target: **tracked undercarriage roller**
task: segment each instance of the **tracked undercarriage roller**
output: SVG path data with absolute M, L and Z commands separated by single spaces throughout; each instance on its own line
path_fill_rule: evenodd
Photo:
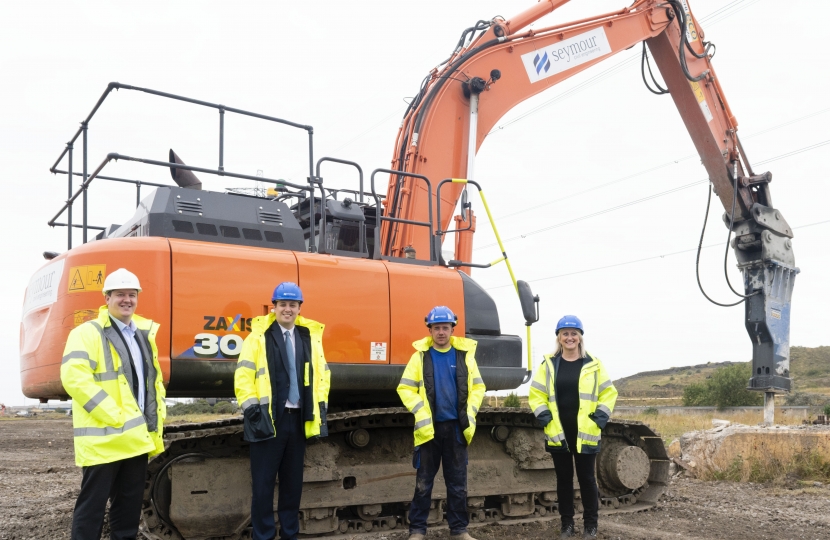
M 412 415 L 401 407 L 344 412 L 329 415 L 330 437 L 308 443 L 306 455 L 300 522 L 301 534 L 359 533 L 406 527 L 409 502 L 414 492 L 415 470 L 412 466 Z M 249 534 L 251 493 L 248 445 L 243 439 L 241 417 L 223 421 L 170 427 L 165 434 L 167 450 L 149 463 L 142 526 L 147 537 L 159 539 L 244 538 Z M 542 433 L 529 409 L 482 409 L 477 415 L 477 433 L 469 450 L 468 477 L 468 506 L 472 522 L 540 517 L 556 511 L 556 472 L 542 442 Z M 597 459 L 597 475 L 602 513 L 639 511 L 654 505 L 668 482 L 668 459 L 661 438 L 645 424 L 612 420 L 603 431 L 602 450 Z M 446 492 L 441 472 L 436 477 L 429 524 L 442 523 Z M 577 507 L 582 511 L 577 489 Z

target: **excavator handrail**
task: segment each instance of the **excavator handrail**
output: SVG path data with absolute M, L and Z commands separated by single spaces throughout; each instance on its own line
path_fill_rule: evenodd
M 133 90 L 160 97 L 215 109 L 219 111 L 219 160 L 218 171 L 224 171 L 224 112 L 230 112 L 288 126 L 306 131 L 308 135 L 309 178 L 314 174 L 313 145 L 313 134 L 315 129 L 311 126 L 276 117 L 183 96 L 161 91 L 114 82 L 110 82 L 85 120 L 81 122 L 80 127 L 75 134 L 69 141 L 50 169 L 53 174 L 67 174 L 68 196 L 73 202 L 73 176 L 79 175 L 73 172 L 73 161 L 74 143 L 82 136 L 83 154 L 82 172 L 83 184 L 88 180 L 88 128 L 91 120 L 113 90 Z M 84 190 L 83 203 L 83 218 L 82 222 L 83 236 L 83 243 L 87 242 L 87 231 L 89 227 L 87 221 L 87 198 Z M 72 248 L 72 209 L 70 204 L 67 222 L 68 229 L 67 250 Z M 68 170 L 64 171 L 57 168 L 63 159 L 68 154 Z
M 317 160 L 315 171 L 315 183 L 319 183 L 322 195 L 321 200 L 321 216 L 319 230 L 321 244 L 317 247 L 318 253 L 324 253 L 341 254 L 350 256 L 354 256 L 354 253 L 335 249 L 328 250 L 325 246 L 326 224 L 327 211 L 326 194 L 322 186 L 323 180 L 321 173 L 321 165 L 325 162 L 331 162 L 351 166 L 357 169 L 359 177 L 359 202 L 363 203 L 364 194 L 363 189 L 364 180 L 362 167 L 356 162 L 339 158 L 325 156 Z M 358 253 L 368 255 L 368 251 L 366 248 L 366 229 L 365 220 L 359 223 Z M 314 218 L 313 194 L 310 201 L 310 234 L 313 235 L 314 225 Z
M 55 216 L 47 223 L 50 227 L 59 226 L 75 227 L 71 224 L 60 224 L 55 222 L 67 209 L 71 209 L 74 202 L 81 194 L 86 192 L 94 179 L 98 178 L 101 171 L 112 161 L 123 160 L 158 166 L 216 175 L 262 182 L 272 183 L 276 185 L 286 185 L 299 190 L 314 192 L 312 187 L 295 184 L 286 181 L 231 172 L 220 170 L 216 170 L 164 161 L 160 161 L 134 157 L 116 153 L 109 153 L 94 172 L 81 184 L 76 192 L 70 196 Z M 82 227 L 92 228 L 86 224 L 86 211 Z
M 430 262 L 438 262 L 434 252 L 433 210 L 432 207 L 432 185 L 429 179 L 423 175 L 408 172 L 382 168 L 378 168 L 373 171 L 370 178 L 370 185 L 372 194 L 375 200 L 378 214 L 378 221 L 375 228 L 375 237 L 374 258 L 380 260 L 380 259 L 391 260 L 407 260 L 402 258 L 383 256 L 381 254 L 382 250 L 380 242 L 380 224 L 384 221 L 414 225 L 419 226 L 424 226 L 428 228 L 429 236 Z M 382 215 L 380 198 L 377 193 L 375 187 L 375 175 L 380 172 L 395 175 L 410 177 L 422 180 L 427 184 L 427 189 L 429 197 L 428 212 L 429 221 L 425 222 L 391 217 Z
M 466 263 L 454 260 L 449 261 L 445 264 L 440 253 L 440 238 L 450 230 L 441 231 L 440 204 L 438 205 L 437 212 L 438 231 L 434 240 L 439 259 L 439 264 L 456 268 L 464 266 L 479 268 L 488 268 L 505 261 L 514 288 L 521 304 L 522 298 L 519 287 L 519 283 L 516 279 L 511 265 L 502 242 L 482 189 L 479 183 L 473 180 L 453 178 L 446 178 L 438 183 L 436 191 L 436 199 L 440 201 L 440 191 L 442 186 L 448 183 L 457 183 L 475 186 L 481 198 L 495 236 L 502 253 L 501 257 L 487 264 Z M 535 321 L 526 320 L 527 356 L 527 373 L 521 384 L 527 383 L 532 375 L 531 327 L 532 323 L 538 321 L 538 316 Z M 539 297 L 535 296 L 536 306 L 538 306 Z M 529 287 L 524 281 L 524 287 Z
M 488 268 L 504 261 L 507 266 L 514 288 L 518 292 L 518 285 L 505 249 L 499 234 L 482 189 L 478 183 L 472 180 L 453 178 L 448 178 L 439 182 L 436 195 L 439 200 L 440 190 L 443 185 L 447 183 L 452 183 L 469 184 L 474 185 L 477 189 L 488 217 L 502 255 L 501 257 L 485 265 L 452 260 L 445 265 L 454 267 L 469 266 L 479 268 Z M 435 234 L 439 237 L 449 231 L 440 231 L 440 204 L 438 209 L 439 229 Z M 436 250 L 440 249 L 437 244 L 438 240 L 436 238 Z M 439 261 L 443 263 L 443 259 L 439 254 Z

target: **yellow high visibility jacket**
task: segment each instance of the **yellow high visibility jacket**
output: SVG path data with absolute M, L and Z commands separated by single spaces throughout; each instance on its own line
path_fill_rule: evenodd
M 101 306 L 97 319 L 85 323 L 72 330 L 68 337 L 60 370 L 63 387 L 73 400 L 73 419 L 75 456 L 77 466 L 88 466 L 114 462 L 144 454 L 155 455 L 163 451 L 162 429 L 166 415 L 165 392 L 155 339 L 160 325 L 135 314 L 132 319 L 138 329 L 136 339 L 142 352 L 146 391 L 144 413 L 140 410 L 132 389 L 132 369 L 123 369 L 124 360 L 129 358 L 128 348 L 118 329 L 113 325 L 106 306 Z
M 580 407 L 577 417 L 576 453 L 590 454 L 599 452 L 600 448 L 601 433 L 612 413 L 618 393 L 600 360 L 585 354 L 579 380 L 579 395 Z M 542 363 L 533 378 L 529 392 L 529 405 L 540 423 L 544 425 L 545 438 L 549 449 L 553 451 L 569 452 L 559 416 L 555 392 L 555 378 L 561 356 L 546 355 Z
M 432 411 L 434 407 L 435 393 L 431 356 L 425 354 L 433 344 L 433 339 L 429 336 L 413 343 L 416 350 L 410 358 L 399 385 L 397 391 L 405 407 L 415 415 L 414 438 L 416 448 L 434 438 Z M 475 417 L 481 405 L 486 389 L 475 359 L 477 342 L 471 339 L 451 336 L 450 345 L 455 348 L 459 357 L 457 373 L 459 409 L 459 422 L 468 446 L 471 442 L 476 428 Z M 467 370 L 462 369 L 461 358 L 462 354 Z
M 244 411 L 253 406 L 259 406 L 265 422 L 270 423 L 271 434 L 277 432 L 271 412 L 272 390 L 267 359 L 265 333 L 276 320 L 274 312 L 267 315 L 254 318 L 252 322 L 252 331 L 243 343 L 235 372 L 234 383 L 236 399 Z M 327 409 L 328 396 L 330 385 L 330 371 L 325 359 L 322 343 L 322 338 L 325 325 L 313 320 L 298 316 L 294 325 L 309 329 L 311 343 L 310 362 L 304 362 L 304 370 L 302 395 L 307 395 L 307 389 L 311 390 L 313 417 L 306 417 L 304 424 L 305 438 L 310 438 L 321 435 L 322 416 Z

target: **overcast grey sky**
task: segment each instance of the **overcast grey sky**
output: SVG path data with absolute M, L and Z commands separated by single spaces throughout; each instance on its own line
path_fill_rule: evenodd
M 51 176 L 48 169 L 110 81 L 163 90 L 314 125 L 317 156 L 332 155 L 358 161 L 366 171 L 388 166 L 405 99 L 414 94 L 426 73 L 449 54 L 463 28 L 497 15 L 512 16 L 534 1 L 443 1 L 409 2 L 144 2 L 137 4 L 102 2 L 21 2 L 0 4 L 0 96 L 4 105 L 0 143 L 5 190 L 0 200 L 5 264 L 0 290 L 5 306 L 0 335 L 6 345 L 0 371 L 0 403 L 21 404 L 18 352 L 20 309 L 28 279 L 43 264 L 42 251 L 65 249 L 65 230 L 45 226 L 65 198 L 65 179 Z M 484 187 L 518 277 L 529 281 L 541 300 L 542 322 L 533 328 L 536 360 L 554 346 L 552 327 L 561 315 L 574 312 L 584 320 L 589 351 L 603 359 L 613 377 L 675 366 L 751 358 L 751 345 L 742 324 L 743 307 L 723 309 L 709 304 L 696 288 L 694 261 L 706 200 L 706 174 L 669 96 L 652 96 L 640 82 L 639 47 L 632 48 L 520 105 L 505 116 L 479 150 L 475 176 Z M 784 5 L 772 0 L 690 0 L 707 38 L 718 46 L 714 66 L 739 125 L 746 151 L 758 170 L 772 170 L 773 202 L 795 229 L 794 251 L 800 269 L 793 300 L 791 344 L 807 346 L 829 345 L 827 325 L 830 184 L 826 180 L 830 82 L 824 52 L 830 3 L 799 0 Z M 92 169 L 110 151 L 162 160 L 171 146 L 191 165 L 217 166 L 217 114 L 213 111 L 123 91 L 110 97 L 89 128 Z M 230 115 L 226 119 L 225 165 L 228 170 L 305 181 L 305 138 L 290 131 Z M 707 291 L 722 302 L 733 300 L 723 280 L 723 208 L 714 200 L 704 246 L 700 271 Z M 122 223 L 134 210 L 134 188 L 101 184 L 91 190 L 91 223 Z M 473 273 L 498 301 L 504 331 L 525 335 L 520 310 L 503 267 Z M 574 0 L 536 26 L 577 19 L 623 7 L 620 0 Z M 481 207 L 472 196 L 479 217 L 475 259 L 488 262 L 498 256 Z M 167 172 L 121 162 L 106 170 L 114 175 L 167 183 Z M 220 190 L 233 182 L 203 177 L 207 189 Z M 729 265 L 733 284 L 741 283 L 731 252 Z

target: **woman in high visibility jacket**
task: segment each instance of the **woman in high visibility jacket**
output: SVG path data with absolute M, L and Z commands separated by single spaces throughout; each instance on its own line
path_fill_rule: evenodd
M 609 419 L 617 397 L 617 392 L 601 361 L 587 353 L 583 338 L 583 325 L 577 317 L 569 315 L 562 318 L 556 326 L 557 348 L 553 354 L 545 356 L 533 379 L 529 393 L 529 404 L 544 430 L 547 450 L 551 453 L 557 474 L 557 490 L 558 506 L 562 522 L 562 537 L 574 536 L 574 514 L 573 491 L 574 461 L 584 507 L 584 538 L 595 538 L 597 533 L 598 509 L 598 492 L 595 474 L 595 461 L 600 449 L 601 433 Z

